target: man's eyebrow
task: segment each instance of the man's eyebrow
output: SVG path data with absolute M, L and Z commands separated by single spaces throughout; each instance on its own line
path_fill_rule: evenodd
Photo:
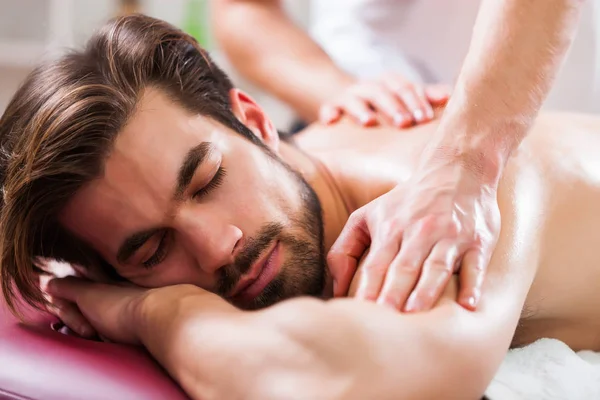
M 118 252 L 116 257 L 118 262 L 122 264 L 126 262 L 145 242 L 160 230 L 160 229 L 155 228 L 144 231 L 135 233 L 126 238 L 119 248 Z
M 175 200 L 179 200 L 183 195 L 190 183 L 197 169 L 203 162 L 207 160 L 213 148 L 212 142 L 202 142 L 188 151 L 178 171 L 176 188 L 173 196 Z M 143 246 L 145 242 L 163 228 L 152 228 L 147 230 L 135 233 L 126 238 L 121 245 L 117 253 L 117 261 L 122 264 L 126 262 L 139 248 Z
M 211 142 L 203 142 L 189 150 L 178 172 L 177 183 L 174 195 L 174 199 L 180 199 L 183 195 L 190 183 L 196 170 L 209 156 L 213 148 Z

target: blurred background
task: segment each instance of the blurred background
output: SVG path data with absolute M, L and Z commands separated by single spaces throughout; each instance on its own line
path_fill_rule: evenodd
M 0 115 L 6 106 L 12 95 L 31 68 L 43 58 L 52 57 L 68 48 L 82 46 L 94 31 L 108 19 L 117 15 L 133 12 L 141 12 L 167 21 L 179 27 L 196 37 L 201 44 L 210 51 L 217 63 L 229 73 L 236 85 L 250 93 L 267 111 L 279 129 L 288 129 L 294 119 L 292 110 L 242 79 L 230 66 L 215 42 L 211 29 L 210 9 L 212 0 L 0 0 Z M 600 104 L 581 97 L 591 86 L 600 93 L 599 73 L 594 71 L 600 64 L 600 38 L 592 33 L 595 25 L 600 25 L 600 11 L 593 9 L 590 1 L 576 39 L 561 73 L 578 78 L 557 82 L 546 103 L 547 108 L 599 113 Z M 476 8 L 467 6 L 459 0 L 448 1 L 430 0 L 394 0 L 414 4 L 404 23 L 406 27 L 402 37 L 404 48 L 437 46 L 435 50 L 438 65 L 444 65 L 450 59 L 464 56 L 468 43 L 457 49 L 444 42 L 448 32 L 444 33 L 442 21 L 452 14 L 452 18 L 460 17 L 460 27 L 468 38 L 476 13 Z M 287 12 L 296 23 L 305 28 L 310 27 L 311 13 L 309 0 L 285 0 L 284 4 Z M 424 23 L 424 18 L 430 18 L 429 23 Z M 431 30 L 432 25 L 439 31 Z M 596 17 L 588 17 L 595 12 Z
M 68 48 L 82 47 L 94 31 L 111 17 L 132 12 L 139 12 L 168 21 L 193 35 L 206 48 L 210 50 L 217 63 L 228 72 L 237 85 L 251 94 L 269 112 L 278 128 L 286 130 L 293 118 L 293 113 L 281 103 L 253 87 L 238 76 L 221 54 L 211 32 L 210 15 L 211 0 L 0 0 L 0 115 L 23 79 L 36 63 L 47 57 L 53 57 Z M 297 23 L 305 27 L 308 22 L 308 2 L 304 0 L 285 0 L 285 8 Z

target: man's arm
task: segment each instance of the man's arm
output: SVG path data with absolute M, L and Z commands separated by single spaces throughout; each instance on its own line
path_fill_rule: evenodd
M 190 286 L 168 288 L 178 294 L 169 299 L 161 288 L 144 303 L 138 334 L 145 346 L 193 398 L 231 398 L 242 397 L 252 399 L 287 398 L 356 399 L 373 398 L 382 399 L 475 398 L 483 393 L 509 347 L 526 295 L 535 273 L 535 251 L 521 252 L 517 241 L 524 235 L 531 238 L 530 248 L 535 248 L 535 235 L 526 229 L 537 224 L 513 223 L 513 217 L 507 218 L 497 252 L 491 264 L 480 306 L 475 312 L 469 312 L 455 302 L 455 281 L 434 310 L 416 314 L 399 314 L 391 309 L 351 299 L 338 299 L 327 302 L 305 299 L 289 300 L 266 310 L 249 313 L 239 311 L 216 296 Z
M 280 0 L 217 0 L 214 5 L 214 20 L 219 21 L 215 26 L 216 35 L 231 62 L 244 76 L 292 106 L 302 117 L 310 121 L 317 119 L 319 107 L 327 100 L 333 97 L 354 82 L 353 78 L 338 68 L 324 51 L 301 29 L 290 20 L 284 11 Z

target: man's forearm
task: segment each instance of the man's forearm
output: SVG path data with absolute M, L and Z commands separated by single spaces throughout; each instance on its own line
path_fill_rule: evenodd
M 295 398 L 348 399 L 357 398 L 396 399 L 400 395 L 408 399 L 448 397 L 471 398 L 481 394 L 502 357 L 520 309 L 520 301 L 504 301 L 488 304 L 486 314 L 499 314 L 489 307 L 500 307 L 507 318 L 484 318 L 461 308 L 452 300 L 456 290 L 453 284 L 445 299 L 430 313 L 403 315 L 375 304 L 346 299 L 327 302 L 305 299 L 290 300 L 265 310 L 252 313 L 238 311 L 218 297 L 191 286 L 173 287 L 167 295 L 162 288 L 153 299 L 150 295 L 139 318 L 138 335 L 145 346 L 192 398 L 213 399 L 227 398 L 266 399 Z
M 484 0 L 477 18 L 469 51 L 459 76 L 455 90 L 442 121 L 439 140 L 445 145 L 467 157 L 466 163 L 477 163 L 484 159 L 488 163 L 483 167 L 491 179 L 497 180 L 507 159 L 525 136 L 549 91 L 575 34 L 583 0 Z
M 302 30 L 289 19 L 282 8 L 279 0 L 218 0 L 214 6 L 214 20 L 219 22 L 215 27 L 218 38 L 233 65 L 247 78 L 291 105 L 301 116 L 310 121 L 317 118 L 320 105 L 351 83 L 353 79 L 337 67 L 325 52 Z
M 210 354 L 206 346 L 196 346 L 196 342 L 217 343 L 226 348 L 228 339 L 225 334 L 232 331 L 232 326 L 238 322 L 241 311 L 217 296 L 192 285 L 177 285 L 151 291 L 142 301 L 135 305 L 135 309 L 131 313 L 134 317 L 134 329 L 139 340 L 153 356 L 169 373 L 193 399 L 209 399 L 217 397 L 211 395 L 213 390 L 210 381 L 214 377 L 200 369 L 209 359 L 211 363 L 220 361 L 231 362 L 226 354 Z M 212 336 L 216 329 L 221 335 Z

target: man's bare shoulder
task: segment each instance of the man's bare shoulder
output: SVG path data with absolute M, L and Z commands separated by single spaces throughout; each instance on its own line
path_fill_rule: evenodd
M 364 151 L 398 145 L 407 146 L 423 145 L 434 132 L 438 125 L 438 119 L 422 125 L 401 129 L 388 125 L 382 124 L 370 127 L 364 127 L 348 120 L 343 120 L 338 123 L 330 125 L 324 125 L 316 123 L 311 125 L 295 136 L 296 143 L 306 151 L 311 151 L 319 153 L 327 151 L 343 150 L 347 151 L 357 149 Z
M 329 151 L 338 148 L 348 149 L 352 148 L 375 147 L 393 144 L 408 146 L 422 145 L 434 134 L 439 124 L 441 113 L 439 113 L 433 121 L 420 125 L 402 129 L 383 124 L 371 127 L 363 127 L 349 120 L 343 120 L 338 123 L 330 125 L 324 125 L 317 123 L 312 124 L 295 136 L 295 140 L 304 150 Z M 594 140 L 596 136 L 600 137 L 600 115 L 552 111 L 540 113 L 530 133 L 524 142 L 534 140 L 563 139 L 569 133 L 584 136 L 583 140 Z

